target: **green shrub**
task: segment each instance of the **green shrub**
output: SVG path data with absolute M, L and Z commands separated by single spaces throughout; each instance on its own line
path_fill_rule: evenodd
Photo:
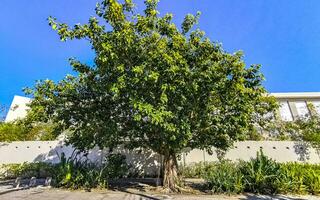
M 184 177 L 193 178 L 201 178 L 205 179 L 207 188 L 215 193 L 239 193 L 243 191 L 257 193 L 266 194 L 283 193 L 304 194 L 308 193 L 313 194 L 320 194 L 320 165 L 295 163 L 277 163 L 260 152 L 261 153 L 257 153 L 257 157 L 247 162 L 242 161 L 235 163 L 225 161 L 209 163 L 200 163 L 187 166 L 182 168 L 181 172 Z
M 67 158 L 62 154 L 60 163 L 55 166 L 56 171 L 54 177 L 57 187 L 62 187 L 74 189 L 83 188 L 92 188 L 101 187 L 103 188 L 107 186 L 108 180 L 117 178 L 121 178 L 127 175 L 129 168 L 125 160 L 125 156 L 118 154 L 111 154 L 106 158 L 106 162 L 102 164 L 92 163 L 87 159 L 83 160 L 79 159 L 76 155 L 69 158 Z
M 240 162 L 240 170 L 243 175 L 244 186 L 244 190 L 248 192 L 267 194 L 272 194 L 277 192 L 277 180 L 280 174 L 280 165 L 271 159 L 264 155 L 262 151 L 257 153 L 257 158 L 252 158 L 249 162 Z
M 113 179 L 120 178 L 127 176 L 129 171 L 129 166 L 126 162 L 126 156 L 121 154 L 111 154 L 106 157 L 106 161 L 104 167 L 104 168 L 106 175 L 109 179 Z
M 40 162 L 36 163 L 30 163 L 24 162 L 26 163 L 18 164 L 5 164 L 1 166 L 1 172 L 0 177 L 3 179 L 13 179 L 18 177 L 25 178 L 29 178 L 33 177 L 44 178 L 50 176 L 50 177 L 54 175 L 55 170 L 53 165 L 49 163 Z
M 311 194 L 319 194 L 320 192 L 320 170 L 318 166 L 312 166 L 314 167 L 305 168 L 304 184 L 307 186 L 308 190 Z
M 25 178 L 29 178 L 34 177 L 41 178 L 52 177 L 54 181 L 54 186 L 67 188 L 74 189 L 85 188 L 106 187 L 109 180 L 114 179 L 120 178 L 124 177 L 128 175 L 129 167 L 126 162 L 126 156 L 119 154 L 111 154 L 107 156 L 104 163 L 94 163 L 85 158 L 79 159 L 76 154 L 68 158 L 67 159 L 63 153 L 58 164 L 41 163 L 34 163 L 12 164 L 2 165 L 0 172 L 0 178 L 5 179 L 13 179 L 17 177 Z
M 25 120 L 20 120 L 13 122 L 0 122 L 0 142 L 22 141 L 35 140 L 53 140 L 57 137 L 58 133 L 57 134 L 55 128 L 56 124 L 44 123 L 36 123 L 28 124 L 26 120 L 24 119 Z
M 206 171 L 204 174 L 204 178 L 206 181 L 210 190 L 215 193 L 239 193 L 243 191 L 243 177 L 236 164 L 232 163 L 228 161 L 223 161 L 212 166 L 211 164 L 210 170 Z
M 202 178 L 209 169 L 210 171 L 210 168 L 214 167 L 215 163 L 213 162 L 210 163 L 206 162 L 201 162 L 197 163 L 194 163 L 190 165 L 184 166 L 180 166 L 179 169 L 179 173 L 182 177 L 187 178 Z
M 304 183 L 304 179 L 305 173 L 306 172 L 305 167 L 303 164 L 293 163 L 287 163 L 285 164 L 281 164 L 280 168 L 281 172 L 278 179 L 277 184 L 279 192 L 284 193 L 291 193 L 302 194 L 306 193 L 308 189 Z

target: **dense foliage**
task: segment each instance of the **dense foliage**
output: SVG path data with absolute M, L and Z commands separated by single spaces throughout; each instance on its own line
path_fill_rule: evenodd
M 232 162 L 224 160 L 220 162 L 206 163 L 200 163 L 180 168 L 180 172 L 184 177 L 193 178 L 205 178 L 205 189 L 209 189 L 214 193 L 226 193 L 230 194 L 235 193 L 250 192 L 264 194 L 274 194 L 279 193 L 284 194 L 288 193 L 297 194 L 320 194 L 320 165 L 316 164 L 288 163 L 277 163 L 261 153 L 256 158 L 249 161 Z M 15 177 L 28 178 L 35 177 L 39 178 L 52 177 L 54 186 L 75 189 L 84 188 L 82 189 L 98 188 L 106 188 L 111 180 L 130 176 L 130 167 L 126 164 L 124 155 L 114 154 L 110 154 L 102 164 L 93 163 L 85 159 L 80 160 L 75 157 L 67 158 L 62 156 L 60 164 L 38 163 L 10 164 L 0 166 L 1 171 L 0 178 L 17 178 Z
M 236 163 L 225 161 L 213 163 L 200 163 L 182 168 L 181 172 L 184 177 L 195 178 L 204 178 L 208 189 L 215 193 L 237 193 L 248 192 L 264 194 L 287 193 L 300 194 L 304 194 L 308 193 L 313 194 L 320 194 L 320 165 L 305 164 L 297 163 L 277 163 L 261 153 L 256 158 L 246 162 L 243 161 Z
M 57 31 L 62 41 L 70 39 L 87 39 L 95 53 L 94 66 L 89 66 L 71 58 L 71 64 L 77 75 L 69 75 L 58 83 L 48 80 L 38 82 L 33 90 L 26 90 L 34 95 L 31 107 L 44 113 L 40 118 L 45 121 L 50 120 L 71 131 L 68 141 L 81 150 L 87 150 L 95 146 L 112 148 L 121 145 L 130 148 L 145 148 L 150 149 L 164 156 L 164 185 L 172 190 L 176 188 L 177 166 L 176 156 L 185 148 L 198 148 L 210 150 L 212 146 L 226 150 L 236 140 L 244 139 L 258 124 L 262 124 L 261 116 L 274 109 L 274 99 L 267 96 L 262 84 L 263 78 L 258 65 L 247 67 L 242 59 L 242 53 L 238 52 L 231 54 L 223 50 L 221 45 L 204 36 L 204 32 L 192 27 L 197 23 L 199 15 L 187 15 L 179 28 L 172 22 L 173 14 L 161 16 L 157 10 L 158 0 L 146 0 L 144 13 L 136 13 L 132 1 L 103 0 L 96 8 L 96 17 L 90 17 L 88 24 L 71 26 L 57 22 L 55 18 L 50 17 L 49 22 L 53 29 Z
M 107 187 L 110 180 L 121 178 L 129 175 L 129 167 L 126 163 L 125 156 L 118 154 L 110 154 L 103 163 L 94 163 L 88 160 L 89 159 L 79 158 L 75 153 L 72 157 L 67 158 L 62 154 L 60 162 L 58 164 L 42 163 L 34 163 L 12 164 L 2 165 L 0 169 L 1 173 L 0 178 L 5 179 L 15 178 L 17 177 L 24 178 L 28 178 L 35 177 L 40 178 L 53 177 L 53 186 L 57 187 L 61 187 L 73 189 L 78 189 L 82 188 L 87 189 L 100 187 L 103 188 Z
M 47 123 L 41 123 L 29 124 L 24 120 L 18 120 L 20 121 L 10 122 L 0 122 L 0 142 L 22 141 L 39 140 L 53 140 L 55 139 L 57 135 L 55 132 L 54 125 Z
M 121 178 L 127 175 L 129 171 L 129 167 L 126 163 L 125 156 L 118 154 L 110 154 L 102 164 L 94 163 L 87 160 L 83 160 L 75 156 L 74 157 L 66 158 L 63 155 L 59 164 L 55 165 L 55 170 L 54 179 L 57 187 L 63 187 L 75 189 L 82 188 L 93 188 L 100 187 L 104 188 L 108 186 L 108 181 L 113 180 L 111 179 Z
M 308 104 L 308 108 L 310 112 L 310 115 L 302 116 L 298 118 L 293 121 L 283 121 L 277 117 L 271 122 L 273 123 L 268 123 L 268 126 L 266 130 L 270 132 L 272 137 L 278 140 L 286 140 L 303 141 L 308 143 L 319 150 L 320 146 L 320 115 L 316 111 L 312 104 Z
M 35 162 L 37 163 L 29 163 L 25 162 L 27 163 L 17 164 L 4 164 L 0 166 L 0 179 L 13 179 L 18 177 L 23 178 L 29 178 L 33 177 L 42 178 L 51 177 L 55 174 L 54 165 L 49 163 Z

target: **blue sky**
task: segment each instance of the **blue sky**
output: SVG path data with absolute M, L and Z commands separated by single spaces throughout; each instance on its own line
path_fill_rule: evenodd
M 175 22 L 180 23 L 186 13 L 202 12 L 199 26 L 211 40 L 221 42 L 225 50 L 232 52 L 239 50 L 243 50 L 245 54 L 245 60 L 247 64 L 262 64 L 262 70 L 266 77 L 265 86 L 269 92 L 320 91 L 320 61 L 319 57 L 320 49 L 320 1 L 316 0 L 259 0 L 161 0 L 159 7 L 160 13 L 172 12 L 175 17 Z M 36 80 L 49 78 L 55 80 L 60 80 L 66 73 L 71 73 L 71 69 L 68 63 L 68 58 L 75 57 L 84 62 L 90 63 L 94 55 L 86 41 L 76 41 L 60 42 L 58 36 L 48 25 L 46 20 L 48 16 L 55 16 L 61 21 L 72 24 L 79 23 L 85 23 L 90 16 L 94 14 L 94 8 L 97 0 L 48 0 L 44 1 L 34 0 L 0 0 L 0 104 L 10 105 L 12 99 L 15 94 L 23 95 L 22 88 L 26 86 L 32 86 Z M 142 0 L 136 0 L 139 10 L 143 8 Z

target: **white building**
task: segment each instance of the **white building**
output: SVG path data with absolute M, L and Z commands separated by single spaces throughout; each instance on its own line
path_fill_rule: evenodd
M 279 101 L 280 107 L 277 113 L 281 118 L 282 120 L 287 121 L 292 121 L 300 117 L 305 117 L 311 114 L 309 109 L 307 105 L 312 103 L 316 112 L 320 114 L 320 92 L 297 92 L 293 93 L 289 93 L 271 93 L 272 97 L 273 96 Z M 6 117 L 5 122 L 9 122 L 17 119 L 25 117 L 27 112 L 28 106 L 27 104 L 30 103 L 31 99 L 26 97 L 18 96 L 14 96 L 10 109 Z
M 282 120 L 287 121 L 292 121 L 299 118 L 307 117 L 311 115 L 310 109 L 308 106 L 309 104 L 313 105 L 314 108 L 317 113 L 320 114 L 320 92 L 301 92 L 297 93 L 271 93 L 271 95 L 275 97 L 278 101 L 280 105 L 277 115 L 278 113 Z
M 10 122 L 19 119 L 23 118 L 26 116 L 28 108 L 28 105 L 31 101 L 31 99 L 29 98 L 15 95 L 12 102 L 9 110 L 6 116 L 5 121 L 6 122 Z

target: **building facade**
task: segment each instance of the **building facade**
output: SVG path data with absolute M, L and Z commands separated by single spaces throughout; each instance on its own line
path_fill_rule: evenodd
M 309 105 L 313 105 L 314 110 L 320 115 L 320 92 L 300 92 L 298 93 L 271 93 L 270 95 L 274 96 L 278 101 L 280 105 L 279 109 L 276 114 L 284 121 L 292 121 L 302 117 L 306 117 L 311 115 L 311 111 Z M 8 113 L 6 117 L 5 122 L 9 122 L 21 118 L 25 117 L 28 107 L 28 103 L 30 103 L 31 99 L 26 97 L 18 96 L 14 96 L 14 97 Z
M 31 99 L 29 98 L 15 95 L 12 102 L 9 110 L 6 116 L 5 121 L 6 122 L 11 122 L 15 120 L 24 118 L 26 116 L 28 108 L 28 103 L 32 102 L 31 101 Z
M 271 93 L 271 95 L 275 97 L 278 101 L 280 106 L 279 109 L 276 114 L 280 117 L 281 120 L 286 121 L 292 121 L 301 118 L 307 117 L 311 115 L 312 113 L 310 107 L 311 104 L 314 110 L 317 114 L 320 114 L 320 92 L 300 92 L 298 93 Z

